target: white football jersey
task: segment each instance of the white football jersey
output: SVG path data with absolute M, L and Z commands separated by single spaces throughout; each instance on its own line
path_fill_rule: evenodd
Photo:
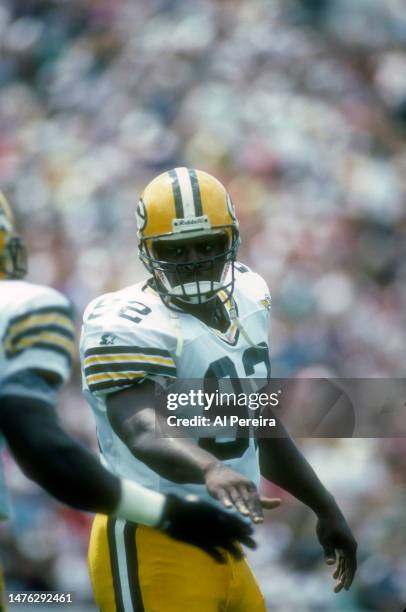
M 18 378 L 18 374 L 30 370 L 44 373 L 47 377 L 52 376 L 57 383 L 64 383 L 69 378 L 74 345 L 74 327 L 71 307 L 67 299 L 54 289 L 36 285 L 20 280 L 0 280 L 0 406 L 2 396 L 8 395 L 36 397 L 36 390 L 29 387 L 24 387 L 24 377 Z M 9 504 L 4 483 L 3 472 L 0 458 L 0 518 L 5 518 L 8 514 Z M 0 447 L 4 447 L 4 441 L 0 433 Z
M 228 330 L 224 333 L 210 327 L 194 316 L 181 312 L 176 314 L 164 305 L 157 293 L 145 283 L 140 283 L 116 292 L 104 295 L 90 303 L 85 311 L 80 346 L 84 393 L 94 412 L 100 449 L 104 463 L 117 475 L 135 480 L 143 485 L 163 493 L 180 491 L 194 493 L 214 502 L 203 485 L 177 484 L 160 476 L 135 457 L 114 432 L 107 417 L 106 399 L 109 394 L 138 384 L 145 378 L 162 381 L 163 376 L 175 391 L 186 379 L 229 378 L 268 378 L 270 374 L 268 342 L 268 322 L 270 306 L 270 297 L 265 280 L 241 264 L 236 264 L 236 279 L 232 305 L 226 304 L 227 311 L 234 305 L 245 332 L 241 332 L 231 316 Z M 216 438 L 209 441 L 205 438 L 195 440 L 201 446 L 219 457 L 222 461 L 259 484 L 259 469 L 255 440 L 247 437 L 226 441 Z M 195 409 L 187 407 L 176 412 L 177 417 L 195 414 Z

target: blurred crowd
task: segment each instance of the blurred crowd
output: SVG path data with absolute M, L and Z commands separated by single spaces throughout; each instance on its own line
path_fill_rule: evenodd
M 266 277 L 274 300 L 270 341 L 273 376 L 282 377 L 313 371 L 320 375 L 350 377 L 402 377 L 406 353 L 406 6 L 403 0 L 199 0 L 189 3 L 178 0 L 70 0 L 1 0 L 0 5 L 0 183 L 15 208 L 30 254 L 30 280 L 59 288 L 74 301 L 79 318 L 89 300 L 102 293 L 139 281 L 145 274 L 138 260 L 134 209 L 141 190 L 158 172 L 184 164 L 211 172 L 228 186 L 241 223 L 241 260 Z M 355 527 L 361 543 L 361 566 L 356 586 L 351 593 L 331 597 L 312 529 L 312 518 L 303 507 L 288 500 L 261 531 L 262 548 L 251 558 L 273 610 L 372 609 L 397 611 L 406 600 L 404 581 L 406 558 L 399 536 L 405 497 L 404 444 L 401 440 L 307 441 L 304 447 L 315 468 L 339 497 Z M 7 473 L 16 500 L 14 522 L 0 529 L 0 540 L 10 588 L 75 590 L 79 601 L 91 601 L 84 558 L 90 518 L 60 507 L 24 479 L 10 459 Z M 78 368 L 63 395 L 59 411 L 68 429 L 94 446 L 94 423 L 81 396 Z

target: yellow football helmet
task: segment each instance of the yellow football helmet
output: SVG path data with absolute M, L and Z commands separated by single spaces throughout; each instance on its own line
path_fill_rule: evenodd
M 184 167 L 180 167 L 161 174 L 149 183 L 142 194 L 136 210 L 140 258 L 149 272 L 153 275 L 156 289 L 167 304 L 169 298 L 174 298 L 189 303 L 204 303 L 213 298 L 223 289 L 229 297 L 234 289 L 234 264 L 239 244 L 238 224 L 231 199 L 223 185 L 211 175 L 202 171 Z M 157 253 L 159 243 L 170 241 L 190 241 L 215 236 L 222 237 L 224 245 L 221 252 L 212 257 L 205 257 L 186 263 L 173 262 L 160 259 Z
M 14 218 L 10 207 L 4 195 L 0 191 L 0 279 L 19 279 L 24 277 L 27 271 L 27 262 L 26 251 L 19 237 L 15 234 L 14 227 Z

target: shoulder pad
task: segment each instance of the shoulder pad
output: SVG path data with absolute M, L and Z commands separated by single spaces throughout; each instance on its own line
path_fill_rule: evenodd
M 254 310 L 265 310 L 269 313 L 271 310 L 271 297 L 267 283 L 260 275 L 252 271 L 249 267 L 244 264 L 236 263 L 235 288 L 235 294 L 238 302 L 238 296 L 239 296 L 248 302 Z
M 176 377 L 176 365 L 173 357 L 176 345 L 175 334 L 164 306 L 158 301 L 143 293 L 135 286 L 132 291 L 125 290 L 103 296 L 90 304 L 85 313 L 81 339 L 81 354 L 83 373 L 86 384 L 92 392 L 110 393 L 124 387 L 131 386 L 147 377 L 154 378 L 161 376 Z
M 12 301 L 12 312 L 13 316 L 17 316 L 32 312 L 41 308 L 64 308 L 72 319 L 73 311 L 72 305 L 67 298 L 58 291 L 50 287 L 30 283 L 23 281 L 12 281 L 7 283 L 6 290 Z

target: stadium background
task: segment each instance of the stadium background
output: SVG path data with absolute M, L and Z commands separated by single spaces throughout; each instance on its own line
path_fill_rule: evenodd
M 288 376 L 303 373 L 352 377 L 404 376 L 406 337 L 406 240 L 406 4 L 401 0 L 222 0 L 133 2 L 129 0 L 3 0 L 0 4 L 0 183 L 15 208 L 30 255 L 30 280 L 57 287 L 74 301 L 79 317 L 88 301 L 98 294 L 133 283 L 144 275 L 136 255 L 134 206 L 142 187 L 158 172 L 180 164 L 208 170 L 224 182 L 233 196 L 241 223 L 241 259 L 266 277 L 273 297 L 271 348 L 274 376 Z M 315 469 L 338 498 L 360 542 L 360 569 L 350 593 L 331 594 L 332 580 L 322 562 L 310 511 L 285 496 L 283 507 L 271 513 L 258 534 L 261 549 L 249 556 L 272 610 L 402 610 L 406 602 L 405 505 L 405 441 L 400 439 L 308 440 L 300 442 Z M 10 590 L 32 589 L 73 591 L 80 610 L 93 609 L 85 562 L 89 517 L 59 506 L 24 478 L 9 457 L 6 469 L 16 508 L 13 522 L 0 528 L 1 552 Z M 60 414 L 68 430 L 95 448 L 94 428 L 90 411 L 81 397 L 78 365 L 60 403 Z

